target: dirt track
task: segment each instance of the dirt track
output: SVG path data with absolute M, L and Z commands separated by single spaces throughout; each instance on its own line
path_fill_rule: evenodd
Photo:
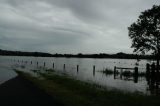
M 16 77 L 0 85 L 0 106 L 60 106 L 60 104 L 56 102 L 53 98 L 43 92 L 33 85 L 28 81 L 19 76 Z

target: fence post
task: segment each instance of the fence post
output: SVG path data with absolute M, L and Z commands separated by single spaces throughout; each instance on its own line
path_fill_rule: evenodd
M 138 67 L 135 67 L 135 68 L 134 72 L 135 70 L 134 75 L 134 82 L 137 83 L 138 81 Z
M 63 68 L 65 71 L 65 65 L 64 63 Z
M 44 66 L 45 68 L 46 64 L 44 61 Z
M 37 63 L 37 68 L 38 66 L 38 61 Z
M 121 80 L 123 77 L 122 73 L 123 75 L 123 69 L 121 67 L 120 76 Z
M 95 65 L 93 65 L 93 76 L 95 76 Z
M 135 73 L 134 71 L 136 77 L 137 75 L 138 77 L 138 67 L 135 67 Z
M 93 65 L 93 71 L 95 71 L 95 65 Z
M 114 68 L 114 74 L 116 74 L 116 65 Z
M 77 65 L 77 73 L 79 70 L 79 65 Z
M 151 77 L 154 78 L 155 74 L 156 66 L 155 68 L 155 63 L 152 63 L 151 68 Z
M 149 76 L 150 74 L 150 64 L 148 62 L 146 65 L 146 75 Z
M 53 63 L 53 70 L 54 68 L 54 61 Z
M 116 65 L 114 68 L 114 80 L 116 77 Z

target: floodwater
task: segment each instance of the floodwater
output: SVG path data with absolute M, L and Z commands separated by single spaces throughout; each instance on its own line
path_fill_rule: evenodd
M 10 58 L 6 57 L 0 56 L 0 84 L 1 84 L 17 76 L 17 74 L 13 71 L 11 67 L 10 68 L 11 64 L 10 66 L 8 59 Z
M 159 90 L 159 84 L 157 89 L 157 85 L 155 91 L 153 84 L 150 84 L 144 76 L 138 77 L 137 81 L 133 78 L 132 77 L 128 78 L 123 78 L 117 77 L 117 78 L 112 74 L 107 74 L 107 75 L 101 72 L 101 71 L 105 69 L 114 70 L 115 65 L 117 67 L 131 68 L 138 67 L 138 71 L 141 72 L 145 72 L 146 70 L 146 63 L 151 63 L 151 61 L 147 60 L 142 60 L 138 61 L 138 65 L 136 64 L 138 60 L 134 59 L 104 59 L 84 58 L 66 58 L 46 57 L 31 57 L 5 56 L 1 56 L 0 59 L 1 63 L 1 67 L 0 67 L 2 71 L 0 73 L 4 74 L 0 74 L 0 79 L 5 79 L 4 76 L 9 78 L 15 76 L 15 72 L 11 71 L 11 66 L 24 66 L 21 68 L 25 68 L 27 70 L 31 70 L 36 69 L 40 67 L 44 67 L 48 69 L 52 69 L 54 68 L 57 72 L 62 73 L 64 73 L 73 78 L 88 82 L 97 84 L 108 89 L 117 89 L 126 92 L 136 92 L 146 94 L 148 95 L 153 94 Z M 77 68 L 77 64 L 78 66 L 78 71 Z M 95 72 L 94 69 L 94 65 L 95 67 Z

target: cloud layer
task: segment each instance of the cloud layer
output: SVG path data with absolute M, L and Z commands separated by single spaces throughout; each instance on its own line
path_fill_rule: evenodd
M 128 36 L 128 32 L 127 27 L 135 21 L 140 13 L 141 12 L 152 7 L 155 4 L 159 5 L 160 1 L 154 0 L 106 0 L 0 0 L 0 48 L 3 49 L 13 50 L 34 51 L 38 51 L 54 53 L 101 53 L 99 52 L 109 53 L 124 52 L 131 53 L 133 49 L 130 49 L 131 41 Z

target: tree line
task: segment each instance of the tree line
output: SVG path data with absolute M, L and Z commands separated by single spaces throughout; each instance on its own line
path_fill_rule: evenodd
M 114 54 L 101 53 L 97 54 L 84 54 L 80 53 L 76 54 L 57 54 L 59 53 L 54 54 L 39 52 L 28 52 L 16 51 L 0 50 L 0 55 L 7 56 L 27 56 L 42 57 L 60 57 L 75 58 L 111 58 L 126 59 L 155 59 L 155 56 L 153 55 L 143 55 L 133 54 L 129 54 L 121 52 Z

